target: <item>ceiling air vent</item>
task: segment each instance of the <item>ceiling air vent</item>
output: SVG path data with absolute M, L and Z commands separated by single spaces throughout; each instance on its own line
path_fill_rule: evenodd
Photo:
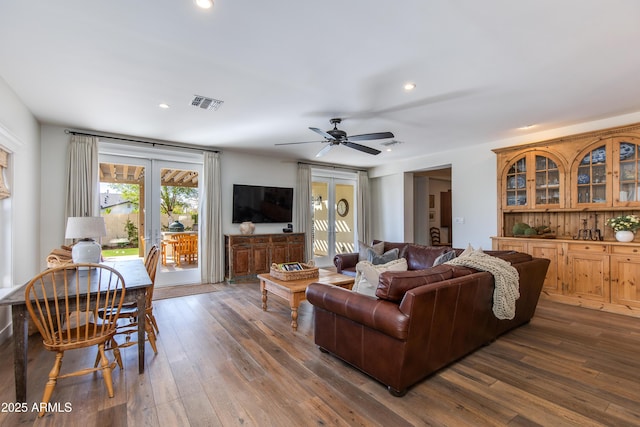
M 207 110 L 217 110 L 222 105 L 224 101 L 218 100 L 211 98 L 198 95 L 194 95 L 194 97 L 191 103 L 192 106 Z

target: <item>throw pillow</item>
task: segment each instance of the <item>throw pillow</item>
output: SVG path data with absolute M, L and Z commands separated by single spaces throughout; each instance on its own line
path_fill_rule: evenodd
M 481 247 L 477 248 L 479 249 L 474 249 L 470 243 L 468 246 L 458 257 L 464 257 L 469 256 L 474 252 L 484 253 Z
M 398 259 L 399 249 L 395 248 L 388 251 L 381 255 L 376 254 L 373 250 L 369 249 L 367 252 L 368 256 L 368 261 L 375 265 L 385 264 L 391 261 Z
M 407 262 L 403 257 L 384 264 L 375 265 L 368 261 L 364 261 L 360 262 L 356 265 L 357 279 L 352 290 L 356 292 L 372 296 L 375 296 L 376 290 L 378 286 L 379 275 L 385 271 L 407 271 Z
M 374 251 L 376 255 L 382 255 L 384 251 L 384 242 L 379 242 L 372 245 L 368 245 L 360 241 L 358 242 L 359 252 L 359 261 L 364 261 L 368 260 L 368 255 L 367 251 L 370 249 Z
M 441 255 L 436 258 L 432 266 L 436 266 L 444 263 L 451 260 L 456 257 L 456 253 L 453 249 Z
M 354 292 L 364 294 L 364 295 L 375 296 L 375 292 L 377 287 L 377 282 L 373 283 L 369 282 L 366 277 L 363 273 L 361 264 L 365 263 L 370 264 L 368 261 L 360 261 L 356 266 L 356 276 L 352 290 Z

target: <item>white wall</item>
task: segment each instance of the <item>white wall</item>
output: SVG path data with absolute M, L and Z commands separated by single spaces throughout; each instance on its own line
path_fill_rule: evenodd
M 372 238 L 377 239 L 398 242 L 404 241 L 404 219 L 405 205 L 404 192 L 397 189 L 404 188 L 404 173 L 386 175 L 369 181 L 372 198 L 371 206 L 372 212 Z
M 223 234 L 239 234 L 239 224 L 232 224 L 232 196 L 233 184 L 259 185 L 295 188 L 297 176 L 297 163 L 263 156 L 255 156 L 226 151 L 222 155 L 221 161 L 223 213 Z M 281 233 L 286 224 L 255 224 L 255 234 L 272 233 Z M 295 230 L 296 220 L 294 209 L 293 223 Z
M 0 227 L 7 227 L 0 233 L 2 253 L 0 257 L 7 258 L 0 272 L 2 279 L 1 287 L 5 288 L 22 285 L 40 270 L 39 256 L 40 230 L 39 224 L 40 172 L 40 139 L 38 122 L 2 78 L 0 78 L 0 125 L 1 143 L 10 153 L 10 165 L 6 180 L 12 194 L 10 198 L 0 201 Z M 7 338 L 10 328 L 10 310 L 3 306 L 0 310 L 0 341 Z M 8 246 L 11 252 L 5 252 Z
M 491 247 L 490 236 L 495 235 L 497 227 L 496 212 L 496 199 L 495 156 L 489 144 L 483 144 L 461 150 L 438 153 L 409 161 L 372 169 L 370 173 L 371 181 L 382 187 L 382 193 L 373 192 L 374 203 L 378 204 L 382 203 L 380 198 L 390 194 L 403 195 L 396 189 L 405 187 L 406 172 L 417 171 L 437 168 L 443 165 L 452 165 L 452 179 L 453 247 L 465 247 L 470 243 L 487 249 Z M 404 229 L 402 222 L 404 212 L 391 212 L 386 209 L 385 216 L 378 219 L 383 223 L 394 223 L 397 228 Z M 391 233 L 383 227 L 375 230 L 374 238 L 396 242 L 403 234 Z M 393 205 L 404 207 L 413 213 L 414 209 L 412 200 L 395 200 Z M 464 224 L 455 223 L 455 218 L 464 218 Z M 413 216 L 410 220 L 413 226 Z
M 429 220 L 429 193 L 433 191 L 431 188 L 431 181 L 429 177 L 423 176 L 414 176 L 414 217 L 413 221 L 414 227 L 414 243 L 425 245 L 430 245 Z
M 40 213 L 41 231 L 40 240 L 41 244 L 40 249 L 41 268 L 46 267 L 46 258 L 52 249 L 56 248 L 65 242 L 64 238 L 66 223 L 65 213 L 66 175 L 67 152 L 70 135 L 64 133 L 65 128 L 51 125 L 41 125 L 41 136 L 42 142 L 41 147 L 43 163 L 41 168 L 42 178 L 42 193 L 40 199 Z
M 69 140 L 69 135 L 64 133 L 65 127 L 49 125 L 42 125 L 42 157 L 48 159 L 42 166 L 42 173 L 46 180 L 42 185 L 60 190 L 43 192 L 42 197 L 43 214 L 42 219 L 43 232 L 41 238 L 42 244 L 43 260 L 51 250 L 64 242 L 64 229 L 65 225 L 64 210 L 64 193 L 67 145 Z M 223 230 L 224 234 L 239 234 L 239 224 L 232 224 L 232 192 L 233 184 L 242 184 L 291 187 L 295 187 L 297 174 L 297 163 L 263 156 L 256 156 L 227 151 L 223 151 L 221 159 Z M 255 233 L 273 233 L 282 232 L 283 224 L 256 224 Z
M 390 163 L 369 170 L 372 192 L 372 205 L 376 207 L 375 218 L 374 238 L 391 241 L 399 241 L 403 234 L 405 215 L 403 208 L 414 210 L 411 201 L 403 198 L 405 184 L 405 173 L 437 168 L 450 163 L 452 170 L 452 195 L 453 239 L 452 246 L 462 248 L 469 244 L 486 249 L 491 248 L 491 236 L 495 236 L 497 232 L 496 156 L 491 149 L 547 140 L 553 138 L 640 122 L 640 112 L 579 124 L 537 133 L 531 133 L 515 138 L 483 143 L 461 149 L 431 154 L 401 162 Z M 459 218 L 463 223 L 455 222 Z

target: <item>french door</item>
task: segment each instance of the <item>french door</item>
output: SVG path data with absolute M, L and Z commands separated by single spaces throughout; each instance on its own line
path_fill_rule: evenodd
M 183 259 L 177 249 L 177 239 L 182 236 L 198 236 L 198 192 L 201 164 L 107 154 L 100 154 L 101 212 L 107 225 L 108 236 L 103 241 L 103 245 L 117 247 L 125 242 L 129 247 L 135 238 L 135 233 L 127 235 L 127 229 L 135 228 L 137 232 L 138 256 L 144 256 L 151 245 L 158 245 L 162 251 L 155 286 L 200 283 L 200 267 L 197 256 Z M 137 198 L 138 206 L 128 207 L 126 201 Z
M 354 252 L 356 235 L 356 191 L 357 181 L 355 175 L 347 173 L 338 175 L 333 170 L 329 173 L 319 170 L 312 173 L 312 188 L 313 248 L 314 263 L 319 266 L 333 266 L 333 258 L 336 254 Z

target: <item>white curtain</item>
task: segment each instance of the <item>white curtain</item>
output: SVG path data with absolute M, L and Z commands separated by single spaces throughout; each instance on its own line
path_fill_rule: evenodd
M 200 213 L 199 218 L 200 236 L 199 240 L 201 259 L 201 283 L 216 283 L 224 281 L 224 245 L 222 231 L 221 186 L 220 153 L 210 152 L 204 152 L 204 158 L 202 188 L 200 199 Z
M 66 190 L 65 221 L 69 217 L 92 216 L 100 216 L 99 199 L 99 175 L 98 148 L 97 137 L 80 135 L 71 135 L 68 151 L 67 172 L 68 181 Z
M 370 210 L 369 180 L 367 171 L 359 171 L 358 174 L 357 199 L 358 206 L 357 215 L 357 240 L 361 241 L 368 244 L 372 243 L 371 228 L 371 224 L 372 220 L 370 215 L 371 209 Z
M 305 260 L 313 260 L 313 230 L 311 206 L 312 191 L 311 182 L 311 165 L 299 163 L 298 166 L 296 192 L 296 216 L 297 220 L 296 231 L 305 233 Z

